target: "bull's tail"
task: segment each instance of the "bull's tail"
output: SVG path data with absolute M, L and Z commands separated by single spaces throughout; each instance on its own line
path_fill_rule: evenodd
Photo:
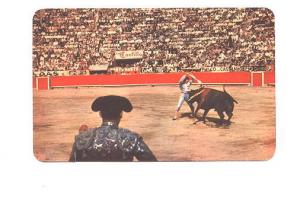
M 237 105 L 238 103 L 231 95 L 226 92 L 225 85 L 223 83 L 223 89 L 224 93 L 228 94 L 232 99 L 234 103 L 235 102 Z
M 223 92 L 227 93 L 228 94 L 226 91 L 225 86 L 225 84 L 223 84 Z
M 234 103 L 235 102 L 237 104 L 239 103 L 233 98 L 232 97 Z

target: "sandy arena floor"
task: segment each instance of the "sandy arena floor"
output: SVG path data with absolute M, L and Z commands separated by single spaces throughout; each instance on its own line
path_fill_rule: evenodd
M 234 114 L 231 125 L 219 125 L 217 112 L 211 110 L 208 115 L 208 122 L 193 124 L 193 120 L 190 116 L 190 112 L 187 103 L 181 108 L 181 118 L 175 121 L 171 120 L 179 98 L 179 89 L 175 86 L 139 86 L 137 87 L 114 87 L 74 88 L 55 89 L 47 91 L 33 91 L 33 114 L 34 118 L 33 129 L 33 149 L 36 157 L 43 161 L 67 161 L 70 153 L 74 138 L 82 124 L 86 124 L 90 127 L 95 127 L 100 125 L 99 115 L 91 110 L 90 105 L 96 97 L 111 94 L 128 97 L 134 107 L 132 113 L 123 113 L 123 118 L 120 123 L 120 127 L 128 128 L 142 135 L 145 141 L 160 161 L 192 161 L 215 160 L 267 160 L 271 158 L 275 150 L 275 87 L 267 87 L 227 86 L 226 90 L 240 103 L 235 106 Z M 222 86 L 208 86 L 220 90 L 222 90 Z M 201 109 L 199 115 L 203 113 Z

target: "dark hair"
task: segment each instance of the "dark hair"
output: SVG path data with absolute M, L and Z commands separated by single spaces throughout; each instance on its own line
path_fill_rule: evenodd
M 187 80 L 191 80 L 190 79 L 187 75 L 184 80 L 185 83 Z
M 180 86 L 186 82 L 187 80 L 191 80 L 190 79 L 187 75 L 179 84 Z
M 91 107 L 93 111 L 98 112 L 96 111 L 100 111 L 103 119 L 116 119 L 120 118 L 120 115 L 122 111 L 129 112 L 133 109 L 132 105 L 128 99 L 124 97 L 111 95 L 109 96 L 98 97 L 94 102 L 93 102 Z
M 115 120 L 120 118 L 120 113 L 121 115 L 122 110 L 119 111 L 111 110 L 112 111 L 108 110 L 106 111 L 101 111 L 101 117 L 104 119 L 111 120 Z

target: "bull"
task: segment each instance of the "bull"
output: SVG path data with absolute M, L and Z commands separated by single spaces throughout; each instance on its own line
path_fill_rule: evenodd
M 224 86 L 223 87 L 223 91 L 216 90 L 211 88 L 200 87 L 199 89 L 191 90 L 189 93 L 189 98 L 188 102 L 190 109 L 191 107 L 192 114 L 194 118 L 197 118 L 197 114 L 200 109 L 201 109 L 205 110 L 204 111 L 202 119 L 205 124 L 206 117 L 208 113 L 211 109 L 214 109 L 218 114 L 222 123 L 224 120 L 224 111 L 228 117 L 228 122 L 229 122 L 233 115 L 234 105 L 234 103 L 238 104 L 238 103 L 231 95 L 227 93 Z M 196 108 L 195 110 L 192 104 L 196 102 L 197 104 Z

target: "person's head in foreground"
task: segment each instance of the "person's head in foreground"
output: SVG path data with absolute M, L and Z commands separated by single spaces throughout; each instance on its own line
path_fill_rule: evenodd
M 75 140 L 69 161 L 133 161 L 135 157 L 138 161 L 157 161 L 156 158 L 143 140 L 141 136 L 127 129 L 117 127 L 122 119 L 123 111 L 127 112 L 131 112 L 133 108 L 131 103 L 127 98 L 119 96 L 110 95 L 96 98 L 92 104 L 91 107 L 94 112 L 98 112 L 102 118 L 102 124 L 100 127 L 88 129 L 79 133 L 75 138 Z
M 98 110 L 101 117 L 102 117 L 102 121 L 103 123 L 108 122 L 112 122 L 117 125 L 118 125 L 122 117 L 123 111 L 127 112 L 131 112 L 133 108 L 132 105 L 128 99 L 124 97 L 118 96 L 111 95 L 107 96 L 99 97 L 93 102 L 91 107 L 94 112 L 98 112 Z

